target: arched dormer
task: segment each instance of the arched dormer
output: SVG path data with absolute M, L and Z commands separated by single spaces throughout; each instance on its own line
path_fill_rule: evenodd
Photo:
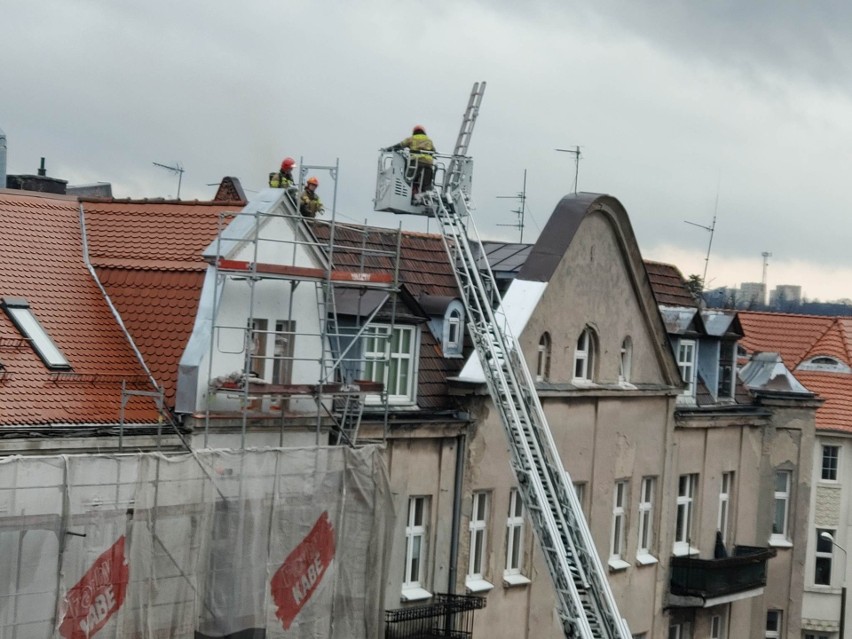
M 844 362 L 830 355 L 817 355 L 806 360 L 799 364 L 796 370 L 841 373 L 848 373 L 852 372 L 852 368 Z
M 447 358 L 457 358 L 463 356 L 465 313 L 463 304 L 460 299 L 446 296 L 421 295 L 418 299 L 419 304 L 429 318 L 428 327 L 435 338 L 440 344 L 443 355 Z

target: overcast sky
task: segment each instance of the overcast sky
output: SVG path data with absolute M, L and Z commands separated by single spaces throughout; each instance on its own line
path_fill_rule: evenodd
M 178 178 L 152 163 L 183 164 L 182 198 L 210 199 L 222 175 L 238 176 L 251 196 L 286 154 L 311 165 L 340 165 L 336 210 L 344 219 L 396 227 L 402 218 L 372 212 L 377 149 L 403 139 L 414 124 L 424 124 L 440 151 L 451 152 L 473 81 L 486 80 L 487 88 L 470 147 L 475 162 L 474 191 L 477 224 L 484 238 L 518 240 L 515 215 L 516 201 L 497 197 L 517 195 L 527 169 L 527 242 L 535 239 L 558 200 L 574 188 L 574 158 L 553 149 L 580 146 L 579 190 L 613 194 L 627 207 L 645 259 L 674 262 L 685 274 L 702 273 L 710 233 L 683 220 L 709 227 L 716 212 L 717 224 L 707 276 L 710 287 L 762 279 L 762 251 L 769 251 L 768 284 L 802 284 L 809 299 L 852 298 L 850 157 L 852 141 L 852 4 L 823 1 L 636 2 L 632 0 L 489 2 L 429 1 L 198 1 L 5 0 L 0 23 L 0 127 L 8 137 L 8 172 L 34 174 L 43 155 L 50 175 L 78 183 L 111 181 L 116 197 L 175 196 Z M 326 203 L 332 200 L 332 181 L 326 172 L 316 171 Z M 408 217 L 404 227 L 426 231 L 425 221 Z

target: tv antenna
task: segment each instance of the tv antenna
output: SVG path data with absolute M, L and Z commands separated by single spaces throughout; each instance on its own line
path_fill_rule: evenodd
M 184 171 L 183 165 L 179 162 L 175 162 L 174 166 L 167 165 L 153 161 L 153 165 L 167 170 L 178 175 L 177 199 L 180 199 L 180 192 L 182 179 L 182 175 Z
M 706 284 L 706 277 L 709 260 L 712 244 L 716 223 L 716 214 L 714 213 L 712 224 L 708 226 L 684 220 L 687 224 L 701 228 L 709 232 L 710 234 L 705 261 L 704 271 L 702 277 L 702 284 Z
M 576 195 L 578 190 L 578 184 L 579 162 L 582 156 L 580 151 L 581 147 L 578 145 L 573 149 L 566 149 L 556 148 L 555 151 L 561 152 L 565 152 L 574 155 L 575 163 L 574 188 L 574 195 Z
M 525 212 L 526 188 L 526 183 L 527 171 L 525 168 L 524 173 L 522 191 L 513 196 L 495 196 L 499 199 L 512 199 L 519 200 L 520 204 L 518 208 L 510 211 L 518 216 L 518 222 L 511 224 L 497 224 L 497 226 L 513 227 L 519 229 L 520 233 L 520 243 L 523 243 L 523 239 Z

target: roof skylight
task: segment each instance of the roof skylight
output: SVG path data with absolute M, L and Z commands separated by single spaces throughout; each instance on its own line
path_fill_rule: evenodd
M 71 368 L 68 361 L 39 322 L 32 312 L 26 299 L 20 298 L 7 298 L 0 299 L 0 305 L 24 337 L 28 339 L 36 352 L 48 368 L 55 369 L 67 369 Z

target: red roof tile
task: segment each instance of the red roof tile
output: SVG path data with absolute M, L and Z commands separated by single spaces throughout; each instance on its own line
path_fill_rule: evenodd
M 48 369 L 28 344 L 17 340 L 21 336 L 4 312 L 0 312 L 0 358 L 5 368 L 0 384 L 0 426 L 115 423 L 119 421 L 122 379 L 150 390 L 145 373 L 84 263 L 78 204 L 74 198 L 0 189 L 0 297 L 24 297 L 41 324 L 71 364 L 73 375 L 59 374 Z M 125 417 L 128 422 L 151 422 L 157 419 L 150 399 L 132 399 L 128 405 Z
M 179 361 L 192 330 L 207 263 L 202 258 L 202 252 L 215 238 L 220 229 L 226 222 L 219 214 L 240 209 L 239 203 L 227 202 L 98 201 L 83 201 L 91 262 L 96 266 L 99 277 L 120 314 L 157 383 L 164 387 L 168 404 L 172 406 L 176 387 Z
M 833 357 L 852 366 L 852 343 L 849 338 L 852 333 L 852 319 L 790 314 L 741 311 L 738 315 L 744 331 L 744 336 L 740 344 L 750 352 L 779 352 L 786 366 L 792 370 L 796 378 L 809 390 L 818 394 L 825 402 L 816 412 L 816 425 L 819 430 L 839 430 L 852 433 L 852 374 L 826 371 L 795 370 L 802 362 L 819 355 Z
M 832 317 L 745 311 L 740 311 L 738 315 L 743 329 L 744 335 L 740 343 L 748 352 L 779 352 L 787 368 L 793 369 L 806 358 L 814 346 L 836 321 Z

